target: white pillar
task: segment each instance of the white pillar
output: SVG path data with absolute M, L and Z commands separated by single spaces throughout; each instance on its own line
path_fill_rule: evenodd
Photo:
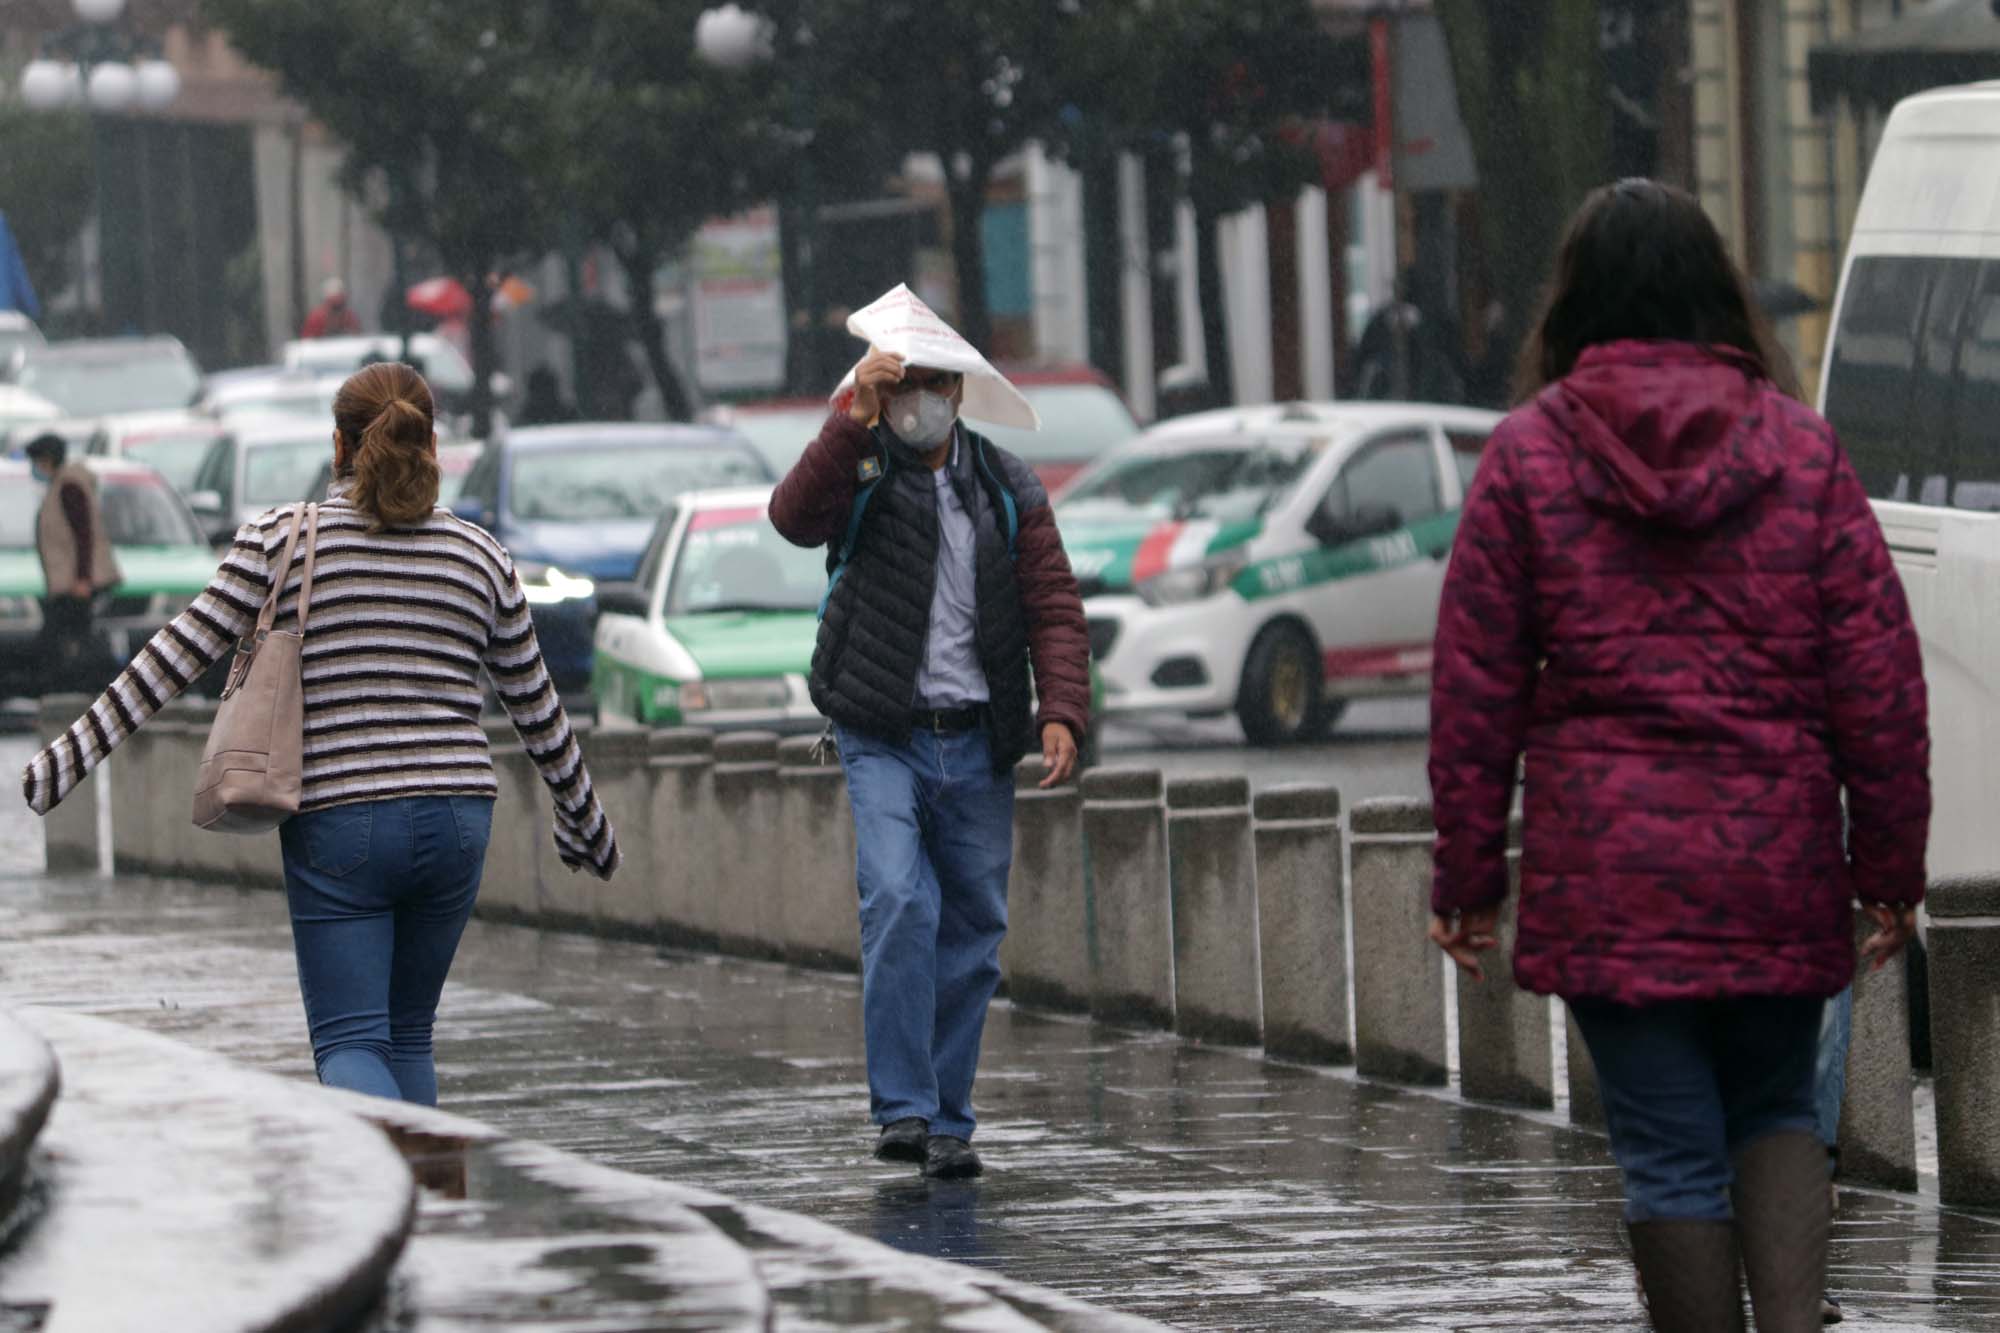
M 1180 353 L 1179 364 L 1206 374 L 1206 351 L 1201 315 L 1196 217 L 1191 203 L 1183 201 L 1176 210 L 1176 240 L 1179 307 Z
M 1151 421 L 1157 414 L 1151 273 L 1151 246 L 1147 225 L 1144 163 L 1137 155 L 1121 154 L 1118 161 L 1118 189 L 1121 315 L 1123 330 L 1125 396 L 1129 406 L 1141 421 Z
M 1088 317 L 1084 262 L 1081 179 L 1074 170 L 1050 159 L 1038 142 L 1024 150 L 1027 183 L 1034 336 L 1039 359 L 1049 362 L 1083 362 L 1088 360 Z
M 1323 189 L 1311 187 L 1302 192 L 1297 207 L 1298 278 L 1300 285 L 1300 302 L 1302 378 L 1306 398 L 1315 401 L 1331 400 L 1335 394 L 1335 353 L 1332 329 L 1332 263 L 1344 263 L 1344 256 L 1331 255 L 1328 240 L 1329 197 Z
M 1235 402 L 1243 404 L 1270 402 L 1273 397 L 1273 380 L 1267 220 L 1264 206 L 1257 205 L 1225 218 L 1219 228 L 1227 331 L 1235 385 Z

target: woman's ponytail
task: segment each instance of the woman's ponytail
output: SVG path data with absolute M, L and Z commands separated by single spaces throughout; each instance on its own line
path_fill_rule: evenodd
M 335 400 L 335 421 L 350 448 L 351 502 L 385 527 L 411 527 L 423 523 L 435 511 L 442 476 L 435 457 L 433 409 L 429 388 L 410 366 L 382 362 L 362 369 L 344 383 Z

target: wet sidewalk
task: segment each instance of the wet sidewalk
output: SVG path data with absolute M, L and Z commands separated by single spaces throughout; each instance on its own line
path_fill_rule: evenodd
M 805 1214 L 911 1251 L 992 1268 L 1012 1278 L 1190 1329 L 1629 1329 L 1640 1322 L 1619 1237 L 1616 1178 L 1599 1140 L 1540 1117 L 1493 1111 L 1220 1050 L 996 1007 L 978 1095 L 989 1178 L 939 1186 L 871 1161 L 855 981 L 476 922 L 467 934 L 438 1032 L 444 1107 L 613 1166 Z M 311 1077 L 282 900 L 273 894 L 148 881 L 42 877 L 33 819 L 12 809 L 0 815 L 0 1001 L 73 1007 L 163 1032 L 261 1068 Z M 1968 1329 L 2000 1327 L 2000 1220 L 1943 1212 L 1919 1198 L 1849 1193 L 1839 1227 L 1835 1273 L 1859 1328 Z M 0 745 L 0 767 L 19 761 L 12 742 Z

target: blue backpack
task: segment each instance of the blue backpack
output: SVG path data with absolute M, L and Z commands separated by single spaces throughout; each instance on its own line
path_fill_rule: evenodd
M 878 439 L 878 453 L 860 463 L 860 484 L 855 494 L 844 534 L 837 545 L 829 548 L 829 582 L 820 602 L 818 614 L 822 620 L 833 593 L 856 549 L 867 509 L 876 489 L 887 480 L 892 468 L 891 455 Z M 975 471 L 1000 508 L 1010 562 L 1015 558 L 1019 519 L 1017 499 L 987 455 L 988 444 L 983 440 L 973 437 Z

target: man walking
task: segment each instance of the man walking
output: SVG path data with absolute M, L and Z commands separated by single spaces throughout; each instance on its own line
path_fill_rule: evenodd
M 849 330 L 876 340 L 822 430 L 772 497 L 770 513 L 777 530 L 796 545 L 829 547 L 832 577 L 812 665 L 811 697 L 833 722 L 848 783 L 857 836 L 865 1039 L 878 1158 L 922 1163 L 925 1174 L 946 1179 L 979 1175 L 971 1095 L 988 1004 L 998 981 L 1012 843 L 1014 765 L 1037 744 L 1046 762 L 1045 788 L 1072 777 L 1089 714 L 1088 636 L 1079 595 L 1043 489 L 1022 461 L 962 426 L 959 409 L 1008 424 L 1036 424 L 1031 406 L 904 287 L 850 319 Z M 882 346 L 914 326 L 925 336 L 898 355 Z
M 338 277 L 327 278 L 322 287 L 322 302 L 307 313 L 301 329 L 301 338 L 314 339 L 355 335 L 362 331 L 358 317 L 349 304 L 345 283 Z
M 36 659 L 44 691 L 93 689 L 100 684 L 91 673 L 94 666 L 93 604 L 98 593 L 121 580 L 99 506 L 95 476 L 82 464 L 67 461 L 68 447 L 61 435 L 45 434 L 28 443 L 25 450 L 35 477 L 48 485 L 37 519 L 37 545 L 46 583 L 42 635 Z

